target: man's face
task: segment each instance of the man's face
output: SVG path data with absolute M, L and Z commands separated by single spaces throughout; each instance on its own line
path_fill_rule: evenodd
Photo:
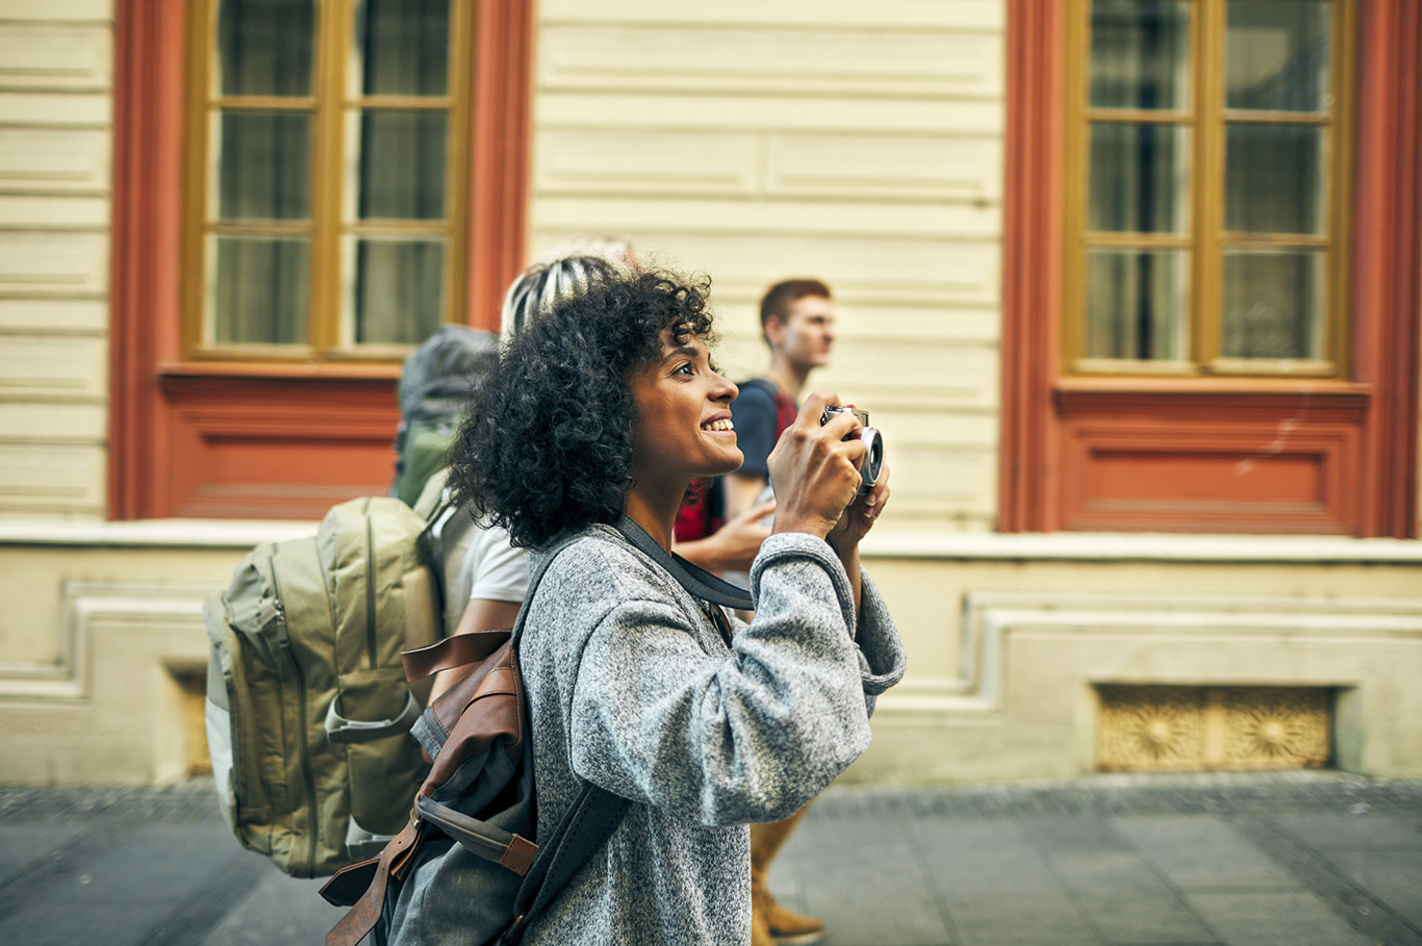
M 766 325 L 766 335 L 773 349 L 778 352 L 793 366 L 806 370 L 827 365 L 834 339 L 834 311 L 832 302 L 828 299 L 816 296 L 805 296 L 791 302 L 783 319 L 770 319 Z

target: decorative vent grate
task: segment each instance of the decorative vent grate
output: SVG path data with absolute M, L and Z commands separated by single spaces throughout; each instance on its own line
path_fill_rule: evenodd
M 1101 685 L 1096 688 L 1100 701 L 1098 767 L 1105 771 L 1154 771 L 1276 769 L 1323 767 L 1331 760 L 1333 690 L 1326 688 L 1269 687 L 1201 687 Z

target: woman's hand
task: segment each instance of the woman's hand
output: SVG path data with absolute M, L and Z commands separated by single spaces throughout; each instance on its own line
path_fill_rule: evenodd
M 858 435 L 863 427 L 851 412 L 833 413 L 825 425 L 819 423 L 827 406 L 840 406 L 839 398 L 830 391 L 809 395 L 794 423 L 783 432 L 769 458 L 770 477 L 778 503 L 773 532 L 805 532 L 824 538 L 836 530 L 855 499 L 862 479 L 858 468 L 867 450 Z
M 890 492 L 888 483 L 890 470 L 886 463 L 882 468 L 875 486 L 863 496 L 859 496 L 844 512 L 828 536 L 837 548 L 856 546 L 869 531 L 887 503 Z

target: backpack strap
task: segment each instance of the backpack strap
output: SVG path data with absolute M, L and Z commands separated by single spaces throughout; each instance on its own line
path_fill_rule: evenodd
M 632 519 L 624 514 L 616 524 L 618 531 L 632 544 L 664 569 L 691 595 L 706 601 L 740 610 L 753 610 L 753 602 L 747 590 L 724 580 L 677 555 L 666 550 Z

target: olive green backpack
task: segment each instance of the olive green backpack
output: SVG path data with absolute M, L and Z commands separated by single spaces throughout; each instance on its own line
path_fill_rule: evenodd
M 227 590 L 213 595 L 204 604 L 204 619 L 211 644 L 206 711 L 210 753 L 223 814 L 240 842 L 296 877 L 323 876 L 375 854 L 408 822 L 412 802 L 426 768 L 419 745 L 408 731 L 422 711 L 425 693 L 413 692 L 406 681 L 400 651 L 428 644 L 442 636 L 444 570 L 426 530 L 444 509 L 424 517 L 396 498 L 368 497 L 340 504 L 329 511 L 316 536 L 259 545 L 242 560 Z

